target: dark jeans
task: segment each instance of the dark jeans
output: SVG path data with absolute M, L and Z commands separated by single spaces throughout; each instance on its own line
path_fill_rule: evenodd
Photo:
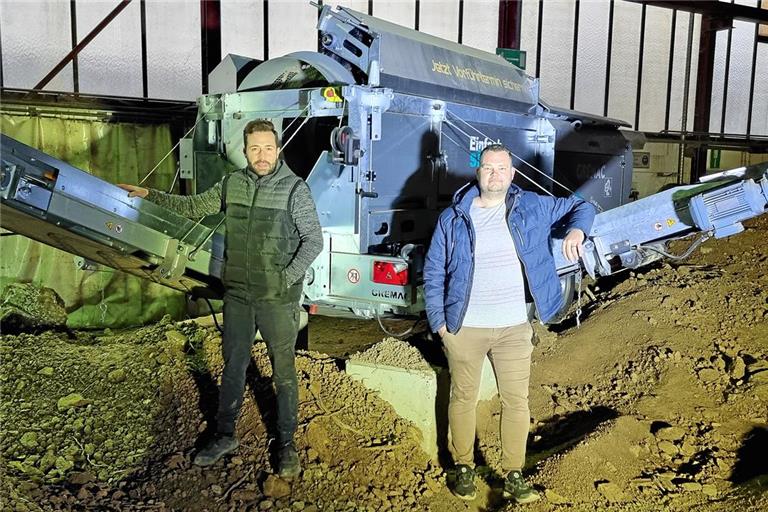
M 219 397 L 219 407 L 217 417 L 217 430 L 221 433 L 232 433 L 243 402 L 247 369 L 250 363 L 250 354 L 257 328 L 265 341 L 273 371 L 273 377 L 277 406 L 277 441 L 282 444 L 292 441 L 297 425 L 298 385 L 295 364 L 295 346 L 299 324 L 298 303 L 283 304 L 247 303 L 227 295 L 224 299 L 224 330 L 222 347 L 224 367 Z

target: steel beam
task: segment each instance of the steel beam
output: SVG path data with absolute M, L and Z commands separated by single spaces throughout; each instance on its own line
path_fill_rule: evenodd
M 768 136 L 763 136 L 732 134 L 723 134 L 708 132 L 694 132 L 664 131 L 662 132 L 642 132 L 647 143 L 661 143 L 682 144 L 693 149 L 701 147 L 712 149 L 720 149 L 744 151 L 755 153 L 763 153 L 768 152 Z
M 624 1 L 678 10 L 695 13 L 731 22 L 737 20 L 764 24 L 768 24 L 768 10 L 732 3 L 728 3 L 712 0 L 696 0 L 692 1 L 680 0 L 626 0 Z
M 502 48 L 520 49 L 520 44 L 521 26 L 522 0 L 499 0 L 499 19 L 498 26 L 497 47 Z
M 710 120 L 712 99 L 715 54 L 716 44 L 716 36 L 718 21 L 708 16 L 703 16 L 701 22 L 696 92 L 693 129 L 694 132 L 710 132 Z M 703 145 L 697 147 L 693 156 L 691 168 L 691 182 L 695 182 L 706 173 L 707 158 L 707 147 Z
M 196 117 L 196 104 L 192 101 L 153 100 L 149 99 L 53 92 L 3 88 L 0 94 L 0 111 L 6 113 L 54 115 L 64 109 L 82 110 L 84 116 L 115 122 L 130 122 L 148 124 L 161 124 L 170 123 L 173 128 L 176 124 L 192 126 Z
M 121 12 L 130 4 L 132 0 L 120 0 L 117 6 L 79 43 L 37 84 L 32 89 L 39 90 L 43 88 L 68 64 Z
M 142 76 L 142 95 L 145 99 L 149 97 L 148 86 L 148 64 L 147 41 L 147 31 L 146 8 L 146 0 L 140 0 L 140 18 L 141 40 L 141 54 Z
M 221 61 L 221 6 L 219 0 L 200 0 L 201 26 L 201 54 L 202 64 L 201 68 L 202 74 L 202 90 L 203 94 L 208 94 L 208 78 L 209 74 Z

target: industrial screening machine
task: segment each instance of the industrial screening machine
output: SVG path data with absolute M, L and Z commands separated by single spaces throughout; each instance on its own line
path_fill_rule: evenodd
M 211 93 L 200 98 L 198 120 L 193 134 L 180 142 L 180 173 L 201 193 L 231 170 L 244 166 L 242 130 L 248 120 L 270 118 L 281 133 L 284 159 L 311 186 L 323 231 L 324 249 L 306 273 L 304 303 L 319 312 L 349 313 L 362 317 L 419 314 L 423 309 L 420 266 L 439 212 L 448 205 L 454 192 L 473 177 L 482 149 L 488 144 L 503 143 L 514 153 L 518 185 L 552 195 L 578 194 L 600 211 L 587 243 L 583 267 L 563 260 L 557 231 L 551 245 L 568 303 L 583 272 L 596 276 L 611 274 L 621 268 L 635 268 L 667 255 L 667 241 L 693 235 L 724 237 L 739 231 L 743 220 L 765 213 L 768 206 L 768 179 L 765 166 L 727 173 L 705 183 L 673 188 L 637 201 L 630 201 L 633 135 L 621 121 L 550 107 L 539 98 L 539 82 L 497 56 L 430 36 L 344 8 L 322 7 L 318 23 L 320 52 L 298 52 L 264 62 L 229 55 L 210 76 Z M 0 192 L 2 227 L 92 260 L 188 292 L 206 289 L 219 293 L 224 234 L 211 219 L 184 219 L 145 200 L 126 197 L 125 191 L 3 135 Z

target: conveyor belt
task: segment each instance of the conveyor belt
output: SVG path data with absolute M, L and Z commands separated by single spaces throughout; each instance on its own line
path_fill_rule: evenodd
M 216 291 L 220 289 L 220 273 L 223 250 L 223 235 L 218 233 L 212 236 L 209 228 L 189 220 L 140 198 L 131 198 L 120 188 L 0 133 L 1 150 L 0 185 L 0 225 L 6 229 L 87 259 L 181 291 L 188 291 L 202 287 Z

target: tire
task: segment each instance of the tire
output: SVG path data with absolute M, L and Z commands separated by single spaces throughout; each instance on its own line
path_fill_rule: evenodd
M 564 303 L 562 307 L 555 317 L 555 319 L 550 323 L 559 323 L 563 320 L 573 304 L 576 294 L 577 289 L 576 278 L 576 273 L 566 274 L 567 275 L 560 276 L 560 281 L 561 291 Z

